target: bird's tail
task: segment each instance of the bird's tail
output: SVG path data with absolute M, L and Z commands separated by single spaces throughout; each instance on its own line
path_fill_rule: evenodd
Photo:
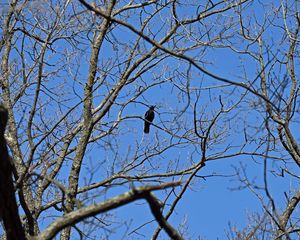
M 146 122 L 145 121 L 144 128 L 144 133 L 149 133 L 150 129 L 150 124 Z

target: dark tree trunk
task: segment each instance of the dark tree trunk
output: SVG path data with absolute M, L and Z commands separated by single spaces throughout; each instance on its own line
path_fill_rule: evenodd
M 21 223 L 16 202 L 15 193 L 12 176 L 12 166 L 10 162 L 6 142 L 4 135 L 6 124 L 7 124 L 8 114 L 7 110 L 0 104 L 0 216 L 3 222 L 6 234 L 7 240 L 21 240 L 26 239 L 24 230 Z

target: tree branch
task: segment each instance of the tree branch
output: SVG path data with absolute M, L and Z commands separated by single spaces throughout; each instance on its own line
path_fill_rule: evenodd
M 0 167 L 1 171 L 0 176 L 0 219 L 2 219 L 6 233 L 7 240 L 12 240 L 17 239 L 21 240 L 26 239 L 24 230 L 19 216 L 17 203 L 16 202 L 15 191 L 13 183 L 12 174 L 12 168 L 9 157 L 5 138 L 4 134 L 8 119 L 8 112 L 6 108 L 0 103 L 0 151 L 1 155 L 0 162 Z
M 155 218 L 159 224 L 161 228 L 163 228 L 167 233 L 171 239 L 176 240 L 181 240 L 183 239 L 178 233 L 167 221 L 162 214 L 161 209 L 162 206 L 161 205 L 157 199 L 150 193 L 152 192 L 148 192 L 146 195 L 146 199 L 150 206 L 152 212 Z
M 117 196 L 101 203 L 91 205 L 74 211 L 64 215 L 64 216 L 59 218 L 50 225 L 41 233 L 37 237 L 33 238 L 37 240 L 39 239 L 48 240 L 53 239 L 58 232 L 67 227 L 75 224 L 86 218 L 114 209 L 140 199 L 146 199 L 149 204 L 152 211 L 157 220 L 161 226 L 168 233 L 170 237 L 175 236 L 179 238 L 171 238 L 174 239 L 182 239 L 179 234 L 166 221 L 157 211 L 157 200 L 152 197 L 149 197 L 151 191 L 166 189 L 166 188 L 179 186 L 182 182 L 171 182 L 158 185 L 153 185 L 143 186 L 125 193 Z

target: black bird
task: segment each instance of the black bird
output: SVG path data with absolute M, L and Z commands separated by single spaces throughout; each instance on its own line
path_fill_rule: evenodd
M 154 110 L 155 106 L 151 106 L 147 112 L 145 114 L 144 132 L 145 133 L 149 133 L 150 129 L 150 125 L 153 120 L 155 115 Z

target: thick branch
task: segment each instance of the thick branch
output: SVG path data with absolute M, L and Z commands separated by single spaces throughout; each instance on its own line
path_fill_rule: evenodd
M 17 203 L 16 202 L 15 193 L 12 176 L 12 168 L 8 154 L 8 151 L 4 134 L 8 118 L 8 112 L 6 108 L 2 105 L 0 105 L 0 154 L 1 152 L 0 165 L 0 218 L 2 219 L 6 233 L 6 237 L 8 240 L 12 240 L 16 239 L 21 240 L 26 239 L 24 230 L 21 223 L 19 216 Z
M 151 208 L 152 210 L 153 206 L 151 204 L 153 204 L 153 198 L 150 199 L 150 203 L 148 197 L 151 191 L 159 190 L 171 187 L 179 186 L 182 183 L 178 182 L 173 182 L 157 185 L 153 185 L 145 186 L 138 188 L 117 196 L 101 203 L 91 205 L 66 214 L 62 217 L 58 219 L 54 222 L 35 238 L 36 240 L 40 239 L 47 240 L 53 239 L 58 232 L 67 227 L 72 226 L 86 218 L 93 216 L 97 214 L 106 212 L 110 210 L 114 209 L 140 199 L 146 199 L 149 203 Z M 159 219 L 159 223 L 163 221 L 162 226 L 166 231 L 169 234 L 180 236 L 170 225 L 155 213 L 155 217 Z M 173 238 L 176 239 L 182 239 L 180 238 Z
M 296 207 L 300 201 L 300 190 L 298 190 L 294 197 L 290 200 L 287 207 L 282 216 L 281 223 L 284 227 L 286 227 L 288 222 L 290 218 L 290 217 L 296 208 Z
M 91 135 L 93 127 L 92 122 L 92 111 L 93 93 L 93 89 L 95 81 L 96 72 L 100 49 L 103 43 L 106 34 L 109 28 L 110 24 L 109 20 L 105 20 L 101 26 L 99 33 L 96 38 L 92 45 L 92 53 L 90 59 L 90 67 L 87 81 L 85 85 L 84 92 L 84 98 L 83 107 L 84 105 L 83 114 L 83 124 L 82 133 L 77 147 L 75 159 L 74 159 L 69 177 L 69 194 L 66 199 L 66 213 L 71 212 L 74 208 L 74 200 L 76 197 L 78 189 L 78 184 L 82 163 L 89 139 Z M 70 228 L 63 230 L 61 237 L 61 240 L 68 240 L 70 237 Z M 111 14 L 115 1 L 111 1 L 108 6 L 107 13 Z
M 171 239 L 175 240 L 179 240 L 183 239 L 178 233 L 167 221 L 162 214 L 161 210 L 161 206 L 158 200 L 149 192 L 146 195 L 146 199 L 150 206 L 152 212 L 155 218 L 159 224 L 161 228 L 163 228 L 167 233 Z

